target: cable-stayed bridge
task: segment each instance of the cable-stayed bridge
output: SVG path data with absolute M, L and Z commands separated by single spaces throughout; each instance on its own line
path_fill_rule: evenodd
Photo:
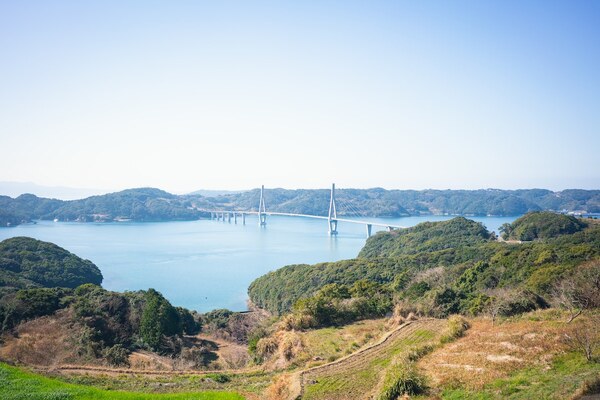
M 337 212 L 337 208 L 339 200 L 336 200 L 335 191 L 335 184 L 332 184 L 330 195 L 330 200 L 328 216 L 323 216 L 307 214 L 276 212 L 267 211 L 265 203 L 264 188 L 264 184 L 261 188 L 258 211 L 215 210 L 202 209 L 200 210 L 211 214 L 211 220 L 224 221 L 238 223 L 238 219 L 241 219 L 242 224 L 246 224 L 246 215 L 258 215 L 258 226 L 266 226 L 267 222 L 267 216 L 284 216 L 328 220 L 328 233 L 335 236 L 338 232 L 338 222 L 360 224 L 365 226 L 367 238 L 371 236 L 373 226 L 379 227 L 383 227 L 390 231 L 394 229 L 401 229 L 406 227 L 358 219 L 346 218 L 338 218 Z M 361 214 L 349 203 L 343 202 L 344 207 L 349 211 L 359 215 Z

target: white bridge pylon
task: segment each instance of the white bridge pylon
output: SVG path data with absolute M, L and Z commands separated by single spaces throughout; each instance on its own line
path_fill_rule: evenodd
M 264 198 L 264 185 L 261 186 L 259 205 L 258 212 L 259 221 L 258 222 L 259 226 L 266 226 L 266 208 Z
M 210 212 L 212 219 L 226 221 L 231 223 L 232 214 L 235 225 L 236 224 L 238 215 L 242 215 L 242 223 L 245 225 L 246 214 L 256 214 L 258 217 L 258 225 L 262 227 L 266 226 L 267 215 L 272 216 L 288 216 L 328 220 L 328 231 L 329 235 L 333 236 L 338 234 L 338 222 L 361 224 L 366 227 L 366 234 L 367 238 L 371 236 L 373 226 L 387 228 L 388 231 L 406 228 L 402 226 L 391 225 L 370 221 L 338 218 L 337 213 L 337 209 L 335 195 L 335 184 L 333 182 L 330 193 L 330 200 L 328 216 L 320 216 L 316 215 L 292 213 L 274 212 L 270 212 L 266 210 L 265 201 L 265 194 L 264 185 L 261 185 L 259 204 L 258 211 L 234 211 L 212 210 L 201 209 L 200 211 Z
M 337 235 L 337 213 L 335 199 L 335 182 L 332 185 L 330 196 L 330 202 L 328 218 L 328 224 L 329 228 L 328 233 L 331 235 Z

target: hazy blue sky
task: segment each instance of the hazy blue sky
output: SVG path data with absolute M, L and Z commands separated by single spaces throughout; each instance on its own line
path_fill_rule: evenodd
M 432 188 L 600 188 L 600 1 L 358 1 L 237 2 L 225 1 L 0 1 L 0 181 L 33 181 L 37 184 L 115 189 L 149 185 L 180 193 L 201 188 L 300 187 L 325 187 L 334 181 L 341 187 Z

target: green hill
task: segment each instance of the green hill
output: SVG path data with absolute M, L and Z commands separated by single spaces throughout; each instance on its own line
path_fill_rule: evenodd
M 405 302 L 424 314 L 443 316 L 453 313 L 476 314 L 484 310 L 500 291 L 506 292 L 507 313 L 542 307 L 550 301 L 553 285 L 562 278 L 574 273 L 577 266 L 584 262 L 600 258 L 600 225 L 593 224 L 581 231 L 544 240 L 516 245 L 496 241 L 478 224 L 462 217 L 447 221 L 421 224 L 401 232 L 383 232 L 369 239 L 358 259 L 312 265 L 297 265 L 287 266 L 258 278 L 250 285 L 249 296 L 253 303 L 276 314 L 287 313 L 296 307 L 312 314 L 322 323 L 357 319 L 389 312 L 392 303 Z
M 141 222 L 158 221 L 189 220 L 195 220 L 204 214 L 193 208 L 190 200 L 183 196 L 177 196 L 155 188 L 137 188 L 104 195 L 94 196 L 79 200 L 66 201 L 40 198 L 30 194 L 25 194 L 14 199 L 4 196 L 0 196 L 0 226 L 14 225 L 35 220 L 51 220 L 89 222 L 105 222 L 123 219 Z
M 587 227 L 587 223 L 575 217 L 551 212 L 532 212 L 516 220 L 511 224 L 505 224 L 501 229 L 503 238 L 508 239 L 526 241 L 551 238 L 575 233 L 580 231 Z
M 415 254 L 425 252 L 433 252 L 441 250 L 484 243 L 490 240 L 491 235 L 482 224 L 462 217 L 458 217 L 447 221 L 437 222 L 427 222 L 419 224 L 413 227 L 387 233 L 382 232 L 370 237 L 359 254 L 361 258 L 388 257 L 394 257 L 407 254 Z
M 26 237 L 15 237 L 0 242 L 0 287 L 26 288 L 43 287 L 59 287 L 74 288 L 82 284 L 89 283 L 100 285 L 102 281 L 102 275 L 99 269 L 90 260 L 85 260 L 54 244 Z

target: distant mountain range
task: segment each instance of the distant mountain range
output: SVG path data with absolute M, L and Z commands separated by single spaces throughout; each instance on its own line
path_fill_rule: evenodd
M 82 199 L 91 196 L 104 194 L 109 192 L 109 190 L 86 188 L 78 188 L 58 186 L 46 186 L 28 182 L 8 182 L 2 181 L 0 184 L 0 194 L 12 197 L 16 197 L 22 194 L 32 194 L 41 197 L 65 200 L 69 200 Z
M 247 191 L 245 190 L 239 190 L 235 191 L 229 190 L 199 190 L 192 192 L 188 193 L 188 195 L 197 195 L 205 197 L 215 197 L 223 195 L 230 195 L 237 194 Z
M 336 191 L 338 215 L 344 216 L 398 217 L 403 216 L 437 214 L 476 216 L 486 215 L 503 216 L 521 215 L 531 211 L 546 210 L 586 214 L 591 213 L 600 213 L 600 190 L 584 190 L 574 189 L 557 192 L 541 189 L 507 190 L 492 189 L 478 190 L 387 190 L 380 188 L 367 189 L 341 189 Z M 211 191 L 200 194 L 175 195 L 156 188 L 137 188 L 70 201 L 39 197 L 32 194 L 24 194 L 17 197 L 0 196 L 0 226 L 12 226 L 36 220 L 78 221 L 83 222 L 193 220 L 208 216 L 207 210 L 230 210 L 249 211 L 257 209 L 260 189 L 238 192 L 215 193 Z M 267 209 L 272 211 L 319 215 L 326 215 L 329 207 L 329 189 L 301 190 L 269 189 L 265 191 Z

